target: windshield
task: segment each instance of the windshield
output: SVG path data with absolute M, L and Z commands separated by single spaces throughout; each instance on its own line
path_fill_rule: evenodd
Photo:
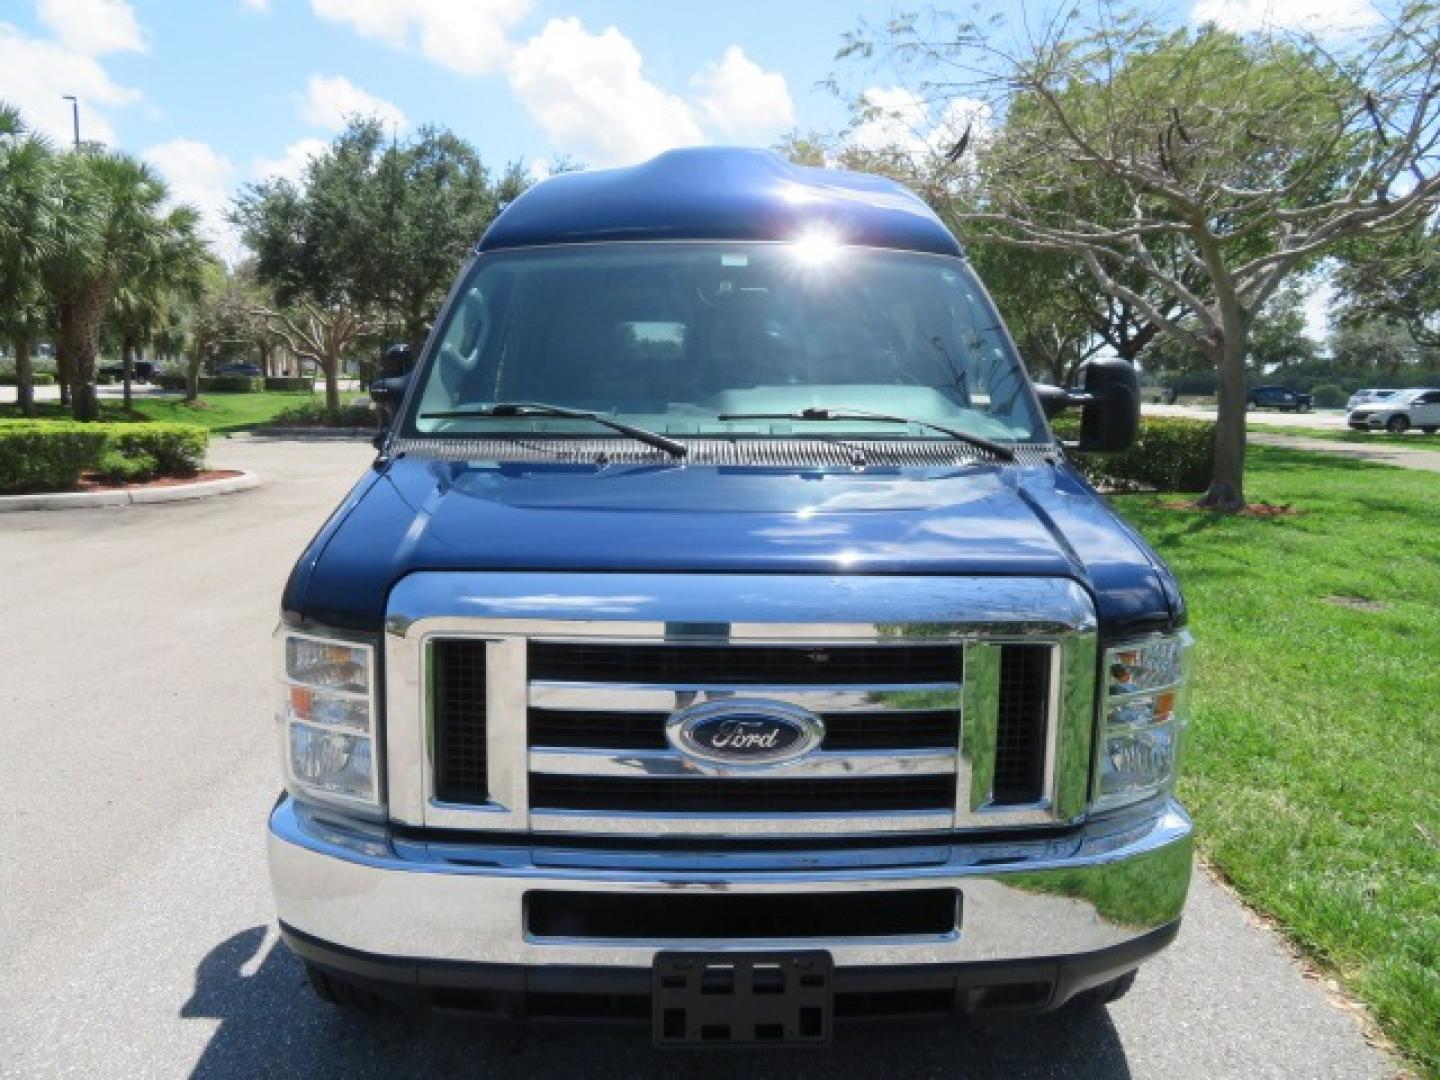
M 594 413 L 674 437 L 703 436 L 951 438 L 923 421 L 1001 442 L 1048 439 L 1031 390 L 996 313 L 966 263 L 956 258 L 802 242 L 794 243 L 628 243 L 575 245 L 482 255 L 451 306 L 404 423 L 407 434 L 603 434 L 592 421 L 493 409 L 507 403 L 537 403 Z M 884 419 L 848 415 L 852 410 L 885 413 Z M 802 418 L 805 409 L 829 413 Z

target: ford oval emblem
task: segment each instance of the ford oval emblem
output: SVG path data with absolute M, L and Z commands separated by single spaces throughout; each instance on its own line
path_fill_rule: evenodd
M 824 726 L 819 717 L 796 705 L 759 699 L 726 698 L 695 705 L 674 713 L 667 722 L 666 733 L 670 744 L 684 755 L 701 762 L 731 766 L 774 765 L 796 760 L 818 747 L 824 736 Z

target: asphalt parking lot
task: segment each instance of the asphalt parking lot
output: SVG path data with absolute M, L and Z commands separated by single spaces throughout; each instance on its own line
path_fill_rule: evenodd
M 1394 1075 L 1394 1063 L 1366 1044 L 1354 1015 L 1338 1006 L 1227 893 L 1197 875 L 1185 926 L 1176 945 L 1144 970 L 1133 994 L 1106 1012 L 1055 1016 L 996 1027 L 865 1028 L 841 1033 L 829 1051 L 775 1054 L 659 1053 L 642 1030 L 540 1029 L 521 1034 L 449 1020 L 349 1017 L 310 996 L 300 966 L 276 940 L 264 862 L 264 820 L 278 788 L 277 743 L 271 718 L 270 641 L 279 594 L 293 558 L 371 457 L 365 443 L 236 440 L 216 444 L 215 465 L 254 469 L 267 483 L 257 491 L 181 505 L 0 515 L 0 950 L 0 1074 L 7 1077 L 485 1076 L 612 1076 L 741 1073 L 750 1076 L 1263 1077 L 1374 1077 Z

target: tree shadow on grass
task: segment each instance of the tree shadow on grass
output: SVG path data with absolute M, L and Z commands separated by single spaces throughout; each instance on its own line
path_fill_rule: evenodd
M 801 1080 L 808 1078 L 903 1076 L 978 1077 L 1044 1076 L 1122 1079 L 1131 1075 L 1119 1037 L 1106 1010 L 1070 1011 L 1002 1024 L 861 1025 L 839 1030 L 830 1049 L 798 1051 L 659 1051 L 652 1047 L 645 1027 L 534 1026 L 525 1030 L 449 1017 L 416 1018 L 390 1008 L 371 1014 L 351 1014 L 320 1003 L 309 990 L 301 963 L 281 944 L 268 945 L 265 927 L 253 926 L 212 948 L 197 968 L 194 991 L 181 1010 L 182 1017 L 220 1021 L 192 1075 L 204 1080 L 301 1075 L 309 1077 L 482 1076 L 570 1077 L 697 1076 L 716 1073 Z

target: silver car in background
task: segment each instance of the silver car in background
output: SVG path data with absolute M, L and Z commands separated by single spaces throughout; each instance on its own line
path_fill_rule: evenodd
M 1350 411 L 1347 417 L 1347 425 L 1354 430 L 1384 430 L 1394 433 L 1403 433 L 1415 426 L 1428 435 L 1440 430 L 1440 389 L 1421 388 L 1397 391 L 1383 398 Z

